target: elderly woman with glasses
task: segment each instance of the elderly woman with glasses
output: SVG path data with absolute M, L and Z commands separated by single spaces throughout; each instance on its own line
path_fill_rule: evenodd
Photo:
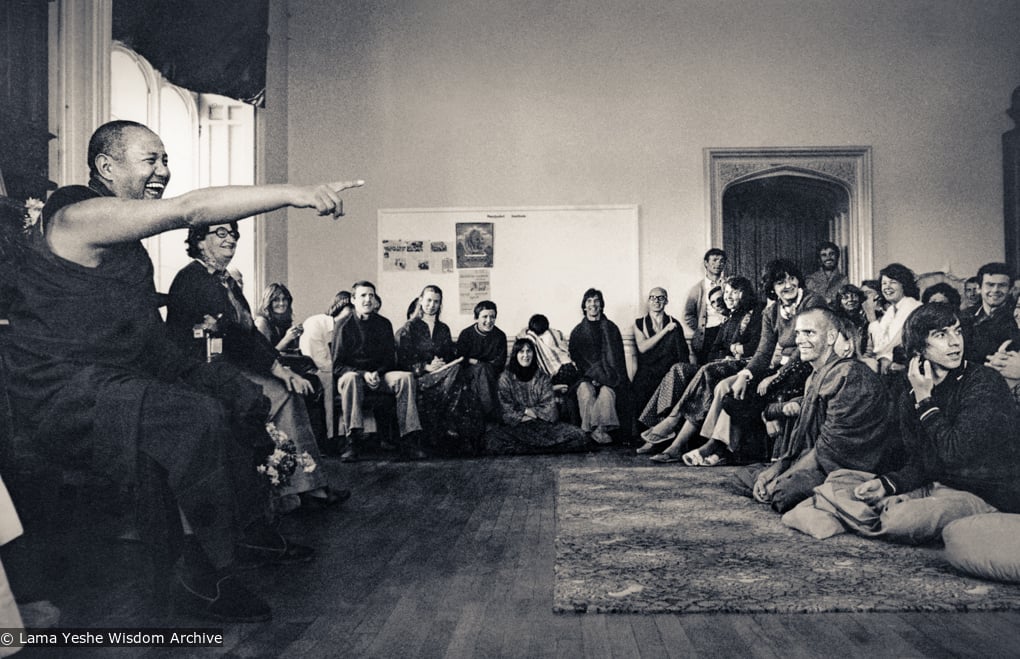
M 237 366 L 248 379 L 261 386 L 271 405 L 269 421 L 296 443 L 298 453 L 307 452 L 317 464 L 321 459 L 305 405 L 300 396 L 311 393 L 312 384 L 281 363 L 276 349 L 256 328 L 250 307 L 237 283 L 227 271 L 240 237 L 236 222 L 207 227 L 191 227 L 186 240 L 188 253 L 194 260 L 177 273 L 169 291 L 167 309 L 167 334 L 187 353 L 205 359 L 223 359 Z M 317 508 L 340 501 L 348 493 L 331 491 L 320 468 L 309 472 L 297 469 L 286 486 L 276 490 L 278 508 L 284 512 L 300 507 Z M 207 335 L 223 346 L 220 354 L 208 351 Z

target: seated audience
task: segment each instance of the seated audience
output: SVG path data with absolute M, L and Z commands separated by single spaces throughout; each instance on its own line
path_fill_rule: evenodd
M 497 389 L 498 378 L 505 368 L 507 360 L 507 338 L 504 332 L 496 326 L 497 310 L 496 304 L 488 299 L 475 304 L 474 311 L 475 323 L 461 331 L 458 337 L 456 347 L 457 356 L 463 358 L 462 371 L 470 395 L 473 399 L 472 406 L 476 406 L 485 421 L 499 421 L 499 405 Z
M 863 354 L 867 347 L 869 319 L 863 305 L 865 294 L 860 288 L 848 283 L 841 288 L 831 308 L 846 317 L 856 327 L 858 338 L 858 352 Z
M 285 207 L 314 208 L 321 215 L 339 215 L 341 190 L 362 184 L 232 186 L 195 190 L 170 199 L 161 199 L 170 174 L 163 142 L 143 124 L 116 120 L 98 127 L 88 145 L 90 185 L 56 189 L 43 208 L 42 229 L 45 236 L 4 282 L 16 291 L 8 311 L 11 324 L 6 334 L 10 399 L 20 423 L 35 427 L 38 440 L 51 443 L 54 455 L 96 455 L 96 467 L 119 483 L 135 483 L 138 464 L 150 464 L 159 500 L 148 505 L 169 504 L 157 517 L 172 526 L 158 541 L 182 550 L 175 581 L 175 602 L 188 613 L 219 621 L 250 622 L 269 619 L 271 612 L 264 600 L 246 588 L 230 569 L 234 561 L 287 563 L 310 560 L 312 551 L 283 539 L 267 520 L 268 481 L 252 467 L 273 449 L 264 426 L 268 405 L 258 388 L 227 362 L 206 363 L 182 353 L 167 337 L 157 307 L 152 263 L 140 240 L 173 229 L 221 224 Z
M 501 375 L 498 387 L 502 418 L 502 424 L 489 429 L 485 434 L 484 452 L 494 454 L 510 454 L 553 453 L 588 450 L 589 435 L 576 426 L 559 422 L 557 408 L 550 377 L 538 367 L 535 348 L 531 340 L 518 338 L 514 344 L 507 367 Z
M 348 443 L 340 459 L 348 462 L 356 460 L 364 434 L 364 420 L 363 411 L 366 389 L 394 395 L 395 399 L 397 423 L 405 457 L 416 459 L 425 457 L 420 447 L 420 433 L 421 427 L 417 405 L 417 384 L 412 372 L 396 370 L 395 340 L 391 322 L 377 313 L 380 303 L 373 283 L 363 280 L 355 283 L 351 290 L 355 313 L 335 327 L 332 347 L 333 359 L 333 372 L 341 405 L 340 412 Z
M 397 368 L 412 372 L 418 380 L 419 412 L 429 449 L 447 453 L 456 448 L 450 445 L 463 429 L 464 378 L 460 377 L 461 365 L 455 362 L 456 348 L 449 328 L 440 318 L 444 292 L 437 286 L 427 284 L 416 301 L 414 316 L 396 333 Z
M 275 348 L 279 353 L 296 353 L 300 350 L 298 341 L 303 331 L 302 324 L 293 324 L 293 311 L 292 307 L 293 297 L 285 285 L 275 282 L 269 284 L 264 291 L 259 305 L 254 316 L 254 323 L 256 328 Z
M 684 362 L 675 363 L 662 379 L 641 413 L 638 421 L 651 429 L 672 415 L 673 421 L 660 428 L 666 436 L 665 427 L 675 429 L 682 419 L 682 410 L 677 404 L 693 378 L 705 380 L 703 384 L 696 386 L 691 392 L 706 396 L 711 394 L 718 382 L 740 370 L 748 361 L 760 338 L 762 323 L 762 313 L 750 281 L 743 277 L 731 277 L 726 279 L 723 288 L 723 297 L 729 313 L 708 353 L 709 362 L 699 370 L 698 366 Z M 649 439 L 638 450 L 638 454 L 651 452 L 655 443 Z M 672 429 L 668 437 L 672 439 Z
M 652 396 L 662 379 L 673 366 L 678 363 L 689 364 L 689 351 L 682 327 L 678 321 L 664 313 L 668 302 L 668 295 L 665 289 L 657 287 L 650 291 L 647 303 L 647 313 L 644 317 L 636 319 L 633 328 L 637 354 L 637 366 L 632 385 L 633 397 L 636 404 L 645 405 Z
M 225 224 L 188 229 L 187 252 L 194 260 L 177 273 L 168 292 L 166 326 L 168 335 L 183 351 L 197 359 L 214 358 L 207 354 L 207 334 L 222 341 L 222 359 L 238 367 L 245 376 L 260 387 L 272 404 L 268 420 L 295 442 L 299 452 L 307 452 L 318 465 L 321 459 L 303 396 L 312 393 L 313 387 L 308 381 L 281 362 L 278 351 L 256 330 L 249 306 L 241 290 L 225 270 L 234 256 L 240 235 L 235 221 Z M 303 504 L 309 507 L 337 503 L 342 496 L 327 487 L 324 470 L 316 469 L 310 472 L 299 470 L 292 476 L 288 485 L 275 490 L 280 499 L 279 505 L 283 511 L 294 509 Z M 203 331 L 196 339 L 196 328 Z
M 782 392 L 769 390 L 781 367 L 800 362 L 794 332 L 794 318 L 799 311 L 826 306 L 825 299 L 800 287 L 803 278 L 795 263 L 785 259 L 778 259 L 767 265 L 762 278 L 762 288 L 773 302 L 764 309 L 760 339 L 752 358 L 734 375 L 730 375 L 715 383 L 704 382 L 700 384 L 692 382 L 681 398 L 679 413 L 675 418 L 668 418 L 642 435 L 649 442 L 673 441 L 664 452 L 651 458 L 655 461 L 664 463 L 681 461 L 688 443 L 696 438 L 713 405 L 720 409 L 724 397 L 730 394 L 737 400 L 749 399 L 748 406 L 753 403 L 762 407 L 768 395 L 778 395 Z M 804 369 L 791 368 L 781 381 L 784 389 L 800 390 L 807 375 Z M 688 452 L 688 461 L 695 465 L 700 459 L 698 452 Z M 747 392 L 748 384 L 757 379 L 758 384 L 755 390 Z M 683 424 L 678 433 L 672 435 L 682 418 Z
M 778 460 L 763 468 L 759 467 L 738 472 L 738 477 L 757 501 L 769 504 L 778 512 L 785 512 L 810 496 L 814 488 L 824 482 L 828 474 L 839 469 L 873 470 L 884 467 L 894 455 L 896 444 L 889 437 L 890 414 L 888 394 L 880 376 L 855 358 L 854 340 L 840 342 L 841 324 L 852 328 L 847 321 L 825 308 L 803 310 L 797 315 L 795 332 L 801 360 L 812 365 L 812 373 L 808 376 L 802 397 L 784 403 L 784 413 L 797 417 L 790 444 Z
M 1020 348 L 1020 331 L 1013 317 L 1014 303 L 1009 293 L 1014 280 L 1012 271 L 1006 263 L 988 263 L 980 267 L 977 276 L 980 287 L 981 303 L 970 318 L 970 331 L 969 342 L 966 348 L 966 360 L 982 365 L 1005 342 L 1016 342 L 1013 348 Z
M 965 279 L 961 311 L 973 315 L 981 304 L 980 282 L 976 276 Z
M 805 289 L 823 297 L 831 307 L 838 298 L 841 288 L 849 283 L 847 276 L 838 269 L 840 250 L 836 244 L 830 241 L 824 241 L 818 245 L 816 252 L 819 269 L 807 275 L 805 282 Z
M 727 260 L 726 252 L 717 248 L 711 248 L 704 254 L 703 265 L 706 274 L 690 290 L 684 305 L 683 319 L 691 335 L 690 347 L 696 364 L 703 365 L 707 360 L 707 352 L 714 340 L 715 335 L 725 319 L 719 308 L 713 307 L 710 303 L 710 292 L 721 284 Z
M 893 263 L 880 270 L 881 291 L 887 306 L 881 318 L 869 324 L 869 349 L 862 358 L 868 365 L 881 374 L 902 369 L 904 364 L 895 360 L 894 353 L 895 349 L 901 346 L 902 330 L 904 322 L 911 312 L 922 304 L 918 299 L 920 292 L 916 284 L 913 271 L 899 263 Z
M 540 367 L 552 380 L 554 388 L 562 386 L 564 391 L 576 383 L 579 377 L 576 366 L 571 360 L 567 340 L 560 330 L 550 327 L 548 318 L 542 314 L 533 314 L 529 320 L 528 326 L 519 332 L 517 338 L 530 338 L 536 349 L 536 356 Z
M 904 331 L 905 348 L 911 356 L 907 372 L 911 389 L 902 394 L 897 408 L 906 463 L 900 468 L 869 479 L 854 488 L 854 497 L 872 506 L 877 517 L 857 531 L 898 542 L 920 544 L 938 539 L 944 526 L 961 517 L 999 510 L 1010 513 L 1020 513 L 1020 444 L 1015 440 L 1019 419 L 1017 407 L 1003 379 L 987 367 L 964 360 L 965 345 L 957 307 L 941 304 L 928 304 L 914 312 L 907 321 Z
M 620 427 L 620 409 L 626 409 L 629 380 L 626 367 L 621 333 L 615 323 L 604 316 L 604 298 L 601 291 L 590 287 L 583 295 L 581 308 L 585 318 L 570 332 L 569 349 L 572 360 L 577 366 L 580 376 L 575 392 L 578 404 L 582 430 L 591 434 L 592 439 L 601 445 L 613 442 L 608 432 Z
M 862 281 L 860 288 L 864 294 L 864 298 L 862 305 L 870 323 L 880 319 L 888 305 L 881 293 L 881 285 L 879 280 L 870 279 Z
M 335 388 L 332 373 L 332 360 L 331 349 L 334 327 L 353 312 L 353 306 L 350 302 L 350 293 L 346 291 L 338 291 L 326 313 L 312 315 L 302 323 L 303 331 L 299 339 L 299 348 L 302 354 L 311 358 L 316 366 L 316 374 L 323 389 L 323 399 L 327 440 L 325 444 L 331 454 L 335 451 L 335 439 L 334 398 Z
M 300 339 L 304 331 L 303 325 L 293 323 L 293 296 L 284 284 L 273 282 L 264 289 L 259 306 L 254 315 L 255 328 L 273 345 L 279 354 L 278 359 L 281 363 L 308 381 L 313 387 L 312 391 L 303 396 L 311 424 L 319 446 L 326 445 L 331 432 L 326 416 L 325 390 L 317 374 L 318 367 L 310 357 L 300 352 Z M 237 288 L 244 290 L 239 282 Z

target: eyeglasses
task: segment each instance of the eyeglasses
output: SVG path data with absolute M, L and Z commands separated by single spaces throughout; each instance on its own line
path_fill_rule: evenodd
M 665 302 L 667 301 L 667 297 L 662 295 L 653 295 L 649 296 L 648 300 L 654 302 Z
M 215 234 L 219 239 L 224 239 L 229 236 L 233 237 L 235 240 L 239 240 L 240 236 L 239 231 L 225 228 L 226 227 L 218 227 L 217 229 L 208 231 L 206 235 L 211 235 Z

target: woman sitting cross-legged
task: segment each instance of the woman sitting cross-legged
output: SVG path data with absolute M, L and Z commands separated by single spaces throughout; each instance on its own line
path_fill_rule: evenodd
M 235 221 L 228 224 L 190 228 L 187 237 L 188 253 L 194 260 L 176 275 L 169 291 L 167 310 L 167 333 L 185 352 L 205 360 L 207 356 L 207 344 L 204 333 L 200 339 L 195 336 L 196 328 L 222 341 L 222 358 L 238 367 L 247 378 L 260 386 L 271 404 L 269 420 L 296 444 L 298 452 L 307 452 L 317 464 L 321 459 L 304 402 L 298 397 L 311 392 L 312 384 L 279 362 L 276 350 L 255 327 L 250 308 L 239 286 L 225 270 L 233 258 L 240 235 Z M 328 487 L 322 468 L 306 472 L 298 468 L 287 486 L 276 490 L 281 511 L 292 510 L 299 506 L 314 508 L 337 503 L 350 496 L 348 491 L 333 491 Z
M 557 407 L 550 377 L 539 368 L 535 347 L 531 340 L 519 338 L 515 341 L 507 367 L 500 377 L 498 388 L 502 415 L 502 425 L 492 427 L 485 433 L 484 452 L 492 454 L 514 454 L 557 453 L 588 450 L 589 444 L 588 435 L 578 427 L 558 421 Z
M 729 312 L 727 319 L 720 328 L 708 353 L 709 362 L 699 369 L 696 365 L 683 361 L 673 365 L 641 412 L 638 421 L 649 428 L 659 427 L 658 433 L 645 432 L 646 442 L 636 451 L 640 454 L 653 452 L 658 447 L 665 447 L 663 440 L 671 439 L 682 421 L 682 406 L 678 406 L 681 396 L 693 381 L 700 381 L 691 391 L 691 395 L 710 396 L 718 382 L 740 370 L 748 362 L 752 350 L 759 342 L 762 323 L 762 312 L 750 281 L 743 277 L 736 276 L 726 279 L 722 287 L 722 297 Z
M 662 453 L 651 458 L 655 462 L 666 463 L 682 461 L 690 465 L 711 465 L 720 463 L 719 453 L 695 450 L 684 453 L 688 443 L 701 435 L 702 426 L 712 409 L 721 410 L 724 397 L 731 393 L 734 399 L 756 398 L 748 403 L 763 407 L 766 394 L 774 393 L 771 386 L 782 366 L 799 361 L 794 329 L 794 318 L 799 311 L 811 308 L 827 306 L 824 298 L 802 288 L 803 277 L 797 265 L 787 259 L 777 259 L 767 266 L 762 278 L 762 288 L 774 302 L 764 310 L 761 335 L 756 351 L 747 364 L 735 374 L 720 380 L 713 388 L 706 382 L 692 382 L 680 399 L 678 414 L 646 432 L 643 437 L 646 441 L 657 442 L 667 441 L 682 418 L 683 424 L 670 445 Z M 794 391 L 801 391 L 810 368 L 794 372 L 788 369 L 785 373 L 792 376 L 783 383 Z M 759 383 L 755 390 L 748 391 L 748 383 L 757 379 Z M 712 436 L 713 428 L 706 428 L 708 438 Z

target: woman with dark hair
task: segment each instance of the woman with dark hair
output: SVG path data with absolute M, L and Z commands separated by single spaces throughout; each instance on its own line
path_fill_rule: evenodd
M 916 283 L 914 272 L 900 263 L 893 263 L 880 270 L 881 292 L 888 305 L 881 318 L 869 324 L 869 348 L 862 359 L 874 370 L 881 374 L 905 368 L 901 357 L 897 360 L 894 352 L 901 344 L 903 326 L 907 318 L 917 307 L 921 306 L 919 289 Z
M 484 452 L 491 454 L 516 454 L 557 453 L 588 450 L 589 444 L 587 434 L 576 426 L 558 422 L 557 406 L 550 377 L 539 367 L 535 346 L 530 339 L 518 338 L 514 344 L 506 370 L 501 374 L 498 385 L 498 392 L 503 423 L 486 431 Z
M 684 362 L 676 363 L 661 381 L 655 393 L 647 403 L 639 418 L 639 422 L 650 428 L 655 426 L 672 416 L 673 421 L 660 427 L 658 434 L 671 436 L 682 420 L 682 414 L 677 407 L 678 402 L 690 383 L 698 378 L 704 383 L 692 389 L 690 395 L 710 396 L 718 382 L 740 370 L 747 362 L 753 348 L 757 346 L 761 334 L 762 314 L 752 283 L 746 277 L 734 276 L 725 280 L 722 287 L 724 300 L 729 314 L 708 351 L 710 361 L 700 371 L 696 365 Z M 651 452 L 652 446 L 639 448 L 639 453 Z
M 277 349 L 256 329 L 250 308 L 239 286 L 226 270 L 234 255 L 240 235 L 235 221 L 227 224 L 190 228 L 187 237 L 188 253 L 194 260 L 177 273 L 169 291 L 166 324 L 168 336 L 178 344 L 184 352 L 205 360 L 222 358 L 237 366 L 249 380 L 261 386 L 271 405 L 269 420 L 296 444 L 298 453 L 307 452 L 317 464 L 321 459 L 316 440 L 302 396 L 314 392 L 312 383 L 283 364 Z M 350 495 L 347 491 L 334 492 L 327 485 L 323 470 L 317 469 L 307 472 L 297 469 L 287 486 L 276 490 L 281 510 L 293 509 L 301 505 L 314 508 L 336 503 Z M 207 354 L 207 335 L 222 342 L 222 355 Z M 196 331 L 201 331 L 201 338 L 196 338 Z
M 868 479 L 853 490 L 855 498 L 872 506 L 875 513 L 873 523 L 854 528 L 866 535 L 879 536 L 898 542 L 917 544 L 938 540 L 944 527 L 955 518 L 998 511 L 1020 513 L 1020 449 L 1015 436 L 1020 417 L 1004 379 L 990 368 L 964 360 L 965 340 L 959 318 L 959 307 L 943 303 L 930 303 L 914 310 L 904 322 L 904 347 L 909 359 L 906 373 L 911 387 L 900 394 L 898 408 L 905 463 L 900 469 Z
M 784 392 L 801 390 L 810 368 L 794 367 L 800 360 L 794 332 L 794 318 L 799 311 L 817 307 L 827 307 L 825 298 L 804 289 L 802 272 L 793 262 L 786 259 L 778 259 L 767 265 L 762 277 L 762 288 L 773 303 L 763 311 L 762 329 L 758 345 L 752 357 L 738 373 L 722 380 L 713 389 L 690 396 L 685 390 L 680 411 L 685 422 L 668 448 L 661 454 L 651 457 L 655 462 L 666 463 L 683 461 L 687 464 L 699 466 L 719 464 L 722 460 L 718 454 L 706 454 L 695 450 L 683 453 L 688 443 L 698 436 L 712 438 L 720 415 L 726 414 L 722 407 L 722 401 L 729 393 L 737 400 L 748 399 L 747 406 L 764 407 L 764 398 L 783 394 L 774 390 L 773 384 L 784 365 L 783 378 L 779 380 Z M 660 428 L 653 428 L 644 436 L 646 441 L 663 442 L 671 437 Z M 757 387 L 748 392 L 748 385 L 753 381 L 758 381 Z
M 620 427 L 620 411 L 627 410 L 629 380 L 626 367 L 621 332 L 615 324 L 604 316 L 604 298 L 601 291 L 590 287 L 583 295 L 581 308 L 585 318 L 571 332 L 569 340 L 569 351 L 580 375 L 575 391 L 581 420 L 581 428 L 600 444 L 608 444 L 613 441 L 608 432 Z
M 866 349 L 868 340 L 868 329 L 869 320 L 864 308 L 865 294 L 863 290 L 851 284 L 846 284 L 839 289 L 832 306 L 834 311 L 841 315 L 854 326 L 858 342 L 857 352 L 862 355 Z
M 450 329 L 440 318 L 443 299 L 443 292 L 437 285 L 426 285 L 414 302 L 414 314 L 396 333 L 396 347 L 397 369 L 412 372 L 418 380 L 419 404 L 419 414 L 430 448 L 442 451 L 446 432 L 457 428 L 456 419 L 456 409 L 460 391 L 458 384 L 460 365 L 455 362 L 456 349 Z
M 298 342 L 303 330 L 302 325 L 293 323 L 293 311 L 292 307 L 293 297 L 287 287 L 281 283 L 273 282 L 268 285 L 263 292 L 260 302 L 254 317 L 255 326 L 280 353 L 298 353 Z

